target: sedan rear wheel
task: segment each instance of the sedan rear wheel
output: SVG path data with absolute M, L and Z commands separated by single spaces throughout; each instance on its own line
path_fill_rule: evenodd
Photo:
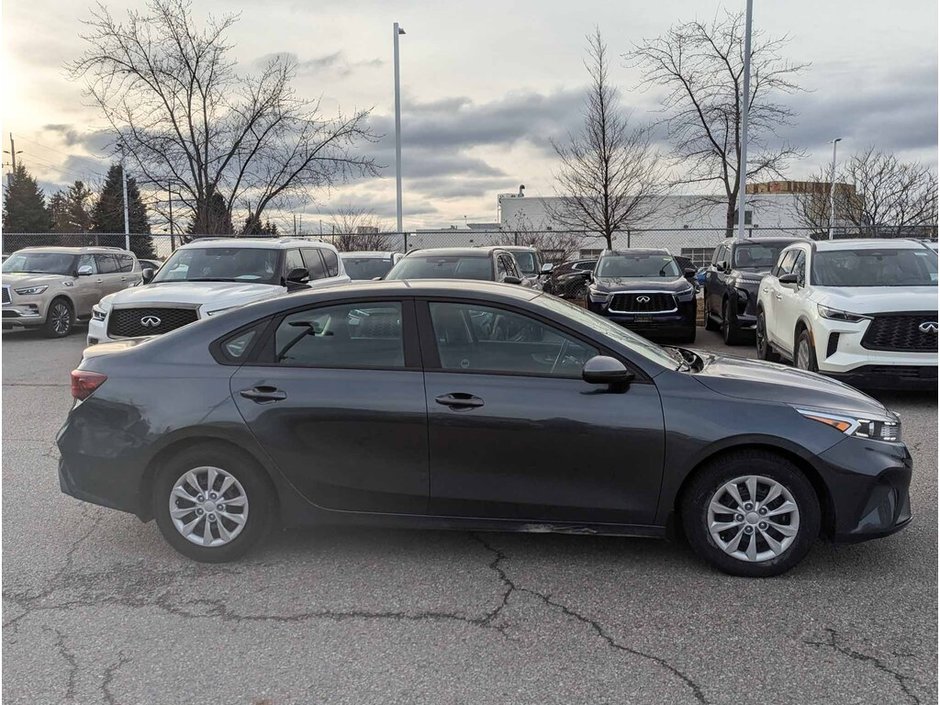
M 178 551 L 191 559 L 204 562 L 224 562 L 239 558 L 268 531 L 274 512 L 274 494 L 263 471 L 229 446 L 212 442 L 203 446 L 188 448 L 168 460 L 159 470 L 154 483 L 153 510 L 157 523 L 166 540 Z

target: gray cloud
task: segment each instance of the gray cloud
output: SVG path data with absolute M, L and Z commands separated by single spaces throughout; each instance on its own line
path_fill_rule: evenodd
M 343 51 L 340 50 L 320 56 L 307 59 L 301 59 L 294 52 L 276 52 L 263 55 L 257 58 L 252 64 L 257 68 L 263 66 L 272 60 L 278 58 L 284 58 L 294 63 L 299 76 L 320 74 L 326 72 L 332 73 L 342 77 L 347 77 L 360 68 L 374 68 L 381 67 L 385 62 L 378 58 L 350 61 Z

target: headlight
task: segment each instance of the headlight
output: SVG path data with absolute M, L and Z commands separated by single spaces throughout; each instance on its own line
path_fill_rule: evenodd
M 589 288 L 588 293 L 591 301 L 597 303 L 604 303 L 608 301 L 611 295 L 609 292 L 600 292 L 593 288 Z
M 870 320 L 872 316 L 863 315 L 828 307 L 818 303 L 817 309 L 820 316 L 826 319 L 849 322 L 858 322 L 864 320 Z
M 851 416 L 807 409 L 795 409 L 805 418 L 825 424 L 849 436 L 879 440 L 887 442 L 901 442 L 901 429 L 899 420 L 895 418 L 876 418 Z
M 20 288 L 13 290 L 19 295 L 36 295 L 41 294 L 48 289 L 48 285 L 43 285 L 41 286 L 36 286 Z
M 694 296 L 695 288 L 692 284 L 688 288 L 681 291 L 676 294 L 677 298 L 684 301 L 691 300 Z
M 107 313 L 96 305 L 92 309 L 92 316 L 93 320 L 98 321 L 105 321 Z

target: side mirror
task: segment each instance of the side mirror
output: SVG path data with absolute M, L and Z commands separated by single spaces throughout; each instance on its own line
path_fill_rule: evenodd
M 586 362 L 582 370 L 582 379 L 589 384 L 604 384 L 625 387 L 633 380 L 635 375 L 627 369 L 623 363 L 611 357 L 599 355 L 591 358 Z
M 92 267 L 89 265 L 84 265 L 79 267 L 76 272 L 76 276 L 91 276 L 93 273 Z
M 307 284 L 309 281 L 309 271 L 305 268 L 295 268 L 289 272 L 286 278 L 286 282 L 289 284 Z
M 786 286 L 790 285 L 796 287 L 799 283 L 799 279 L 797 274 L 793 273 L 787 273 L 780 276 L 778 280 L 780 284 Z
M 685 269 L 684 270 L 684 277 L 688 279 L 690 279 L 694 278 L 697 272 L 695 269 L 691 268 L 687 268 Z
M 546 275 L 550 273 L 554 269 L 554 265 L 551 263 L 544 263 L 541 267 L 540 274 Z
M 512 284 L 521 284 L 522 280 L 520 278 L 512 276 L 507 276 L 503 278 L 503 283 Z
M 155 275 L 155 271 L 151 268 L 145 268 L 141 270 L 142 280 L 144 284 L 150 283 L 153 279 Z
M 716 263 L 715 267 L 718 272 L 725 272 L 726 268 L 725 263 L 723 262 L 720 262 Z

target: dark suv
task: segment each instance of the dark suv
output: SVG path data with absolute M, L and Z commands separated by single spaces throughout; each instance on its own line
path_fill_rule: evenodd
M 500 247 L 463 247 L 461 248 L 431 248 L 411 251 L 396 264 L 384 278 L 388 280 L 429 279 L 463 279 L 492 281 L 515 284 L 522 284 L 523 278 L 515 258 L 509 251 Z
M 692 269 L 683 270 L 674 256 L 664 249 L 631 249 L 619 251 L 604 251 L 590 277 L 587 295 L 587 306 L 591 311 L 604 316 L 647 337 L 667 338 L 685 343 L 693 343 L 696 335 L 696 303 L 694 285 L 689 281 L 696 271 Z
M 752 341 L 756 324 L 758 291 L 761 279 L 775 266 L 779 254 L 784 248 L 802 238 L 761 238 L 735 239 L 720 243 L 715 249 L 711 263 L 705 273 L 704 293 L 705 323 L 706 330 L 721 330 L 725 343 L 731 345 Z
M 567 299 L 584 299 L 586 292 L 586 285 L 585 276 L 595 268 L 598 259 L 581 259 L 562 263 L 554 267 L 548 275 L 543 284 L 543 291 Z

